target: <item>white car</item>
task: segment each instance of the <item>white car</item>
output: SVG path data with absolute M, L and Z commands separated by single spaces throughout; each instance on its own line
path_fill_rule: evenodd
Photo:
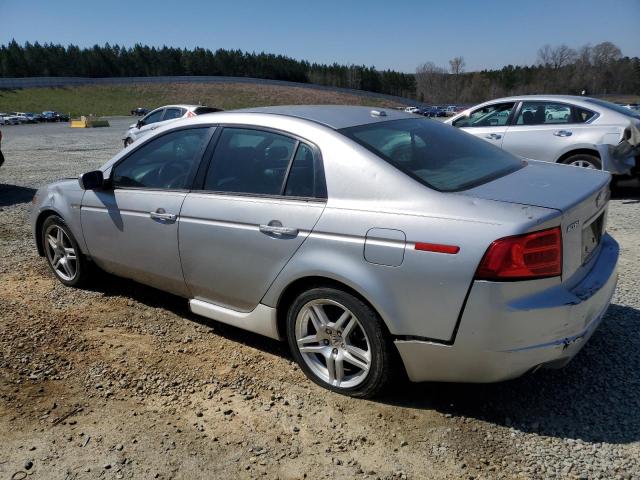
M 417 113 L 419 110 L 419 108 L 414 106 L 415 107 L 406 107 L 404 110 L 405 112 L 410 113 Z
M 221 109 L 199 105 L 167 105 L 155 109 L 147 114 L 136 123 L 131 125 L 124 135 L 123 140 L 125 149 L 135 141 L 160 127 L 178 119 L 191 117 L 207 113 L 212 113 L 221 111 Z
M 449 119 L 446 122 L 524 159 L 544 161 L 604 170 L 616 175 L 640 175 L 640 144 L 637 139 L 640 126 L 640 114 L 630 109 L 595 98 L 557 95 L 528 95 L 497 99 L 472 107 Z
M 19 125 L 21 122 L 19 117 L 15 115 L 11 114 L 4 113 L 0 113 L 0 118 L 4 119 L 3 120 L 3 124 L 10 125 Z

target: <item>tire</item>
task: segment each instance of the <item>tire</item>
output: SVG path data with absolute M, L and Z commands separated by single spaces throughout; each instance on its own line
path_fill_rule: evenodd
M 133 143 L 133 140 L 131 138 L 127 137 L 128 138 L 124 139 L 124 148 L 126 148 Z
M 360 299 L 349 293 L 334 288 L 316 287 L 301 293 L 288 308 L 286 326 L 288 343 L 294 358 L 307 377 L 317 384 L 334 392 L 358 398 L 371 398 L 380 392 L 390 382 L 392 367 L 392 350 L 380 318 L 374 310 Z M 318 314 L 318 309 L 325 314 Z M 305 338 L 309 341 L 301 342 Z
M 602 170 L 602 163 L 598 157 L 590 154 L 579 154 L 573 155 L 561 161 L 563 164 L 595 169 Z
M 58 280 L 66 286 L 77 288 L 87 284 L 90 276 L 90 265 L 86 257 L 82 254 L 76 241 L 73 235 L 63 219 L 56 215 L 51 215 L 45 219 L 42 227 L 41 238 L 41 242 L 48 265 Z M 59 264 L 58 260 L 63 260 Z

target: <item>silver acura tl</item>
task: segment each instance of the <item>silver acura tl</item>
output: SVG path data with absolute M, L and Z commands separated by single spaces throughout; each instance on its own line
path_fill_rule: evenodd
M 573 358 L 593 333 L 607 309 L 617 282 L 618 243 L 606 233 L 610 175 L 605 172 L 521 159 L 455 128 L 399 111 L 340 106 L 284 106 L 208 114 L 172 123 L 116 155 L 98 170 L 42 188 L 35 194 L 32 224 L 39 253 L 45 257 L 57 278 L 67 286 L 81 286 L 96 267 L 187 298 L 192 312 L 289 343 L 293 356 L 309 379 L 331 390 L 358 397 L 371 397 L 390 381 L 396 368 L 402 367 L 411 381 L 493 382 L 513 378 L 541 367 L 560 367 Z

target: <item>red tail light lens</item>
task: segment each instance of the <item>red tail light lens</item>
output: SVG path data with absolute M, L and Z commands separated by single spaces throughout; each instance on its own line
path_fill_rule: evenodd
M 487 250 L 476 272 L 475 279 L 490 280 L 521 280 L 559 276 L 562 272 L 562 237 L 560 227 L 554 228 L 528 234 L 502 238 L 493 242 Z

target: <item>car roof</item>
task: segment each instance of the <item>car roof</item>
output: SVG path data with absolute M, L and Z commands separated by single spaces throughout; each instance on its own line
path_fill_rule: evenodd
M 282 106 L 275 106 L 241 109 L 234 112 L 269 114 L 300 118 L 327 126 L 333 129 L 340 129 L 360 125 L 399 119 L 416 118 L 414 114 L 390 108 L 359 106 L 331 105 L 286 105 Z

